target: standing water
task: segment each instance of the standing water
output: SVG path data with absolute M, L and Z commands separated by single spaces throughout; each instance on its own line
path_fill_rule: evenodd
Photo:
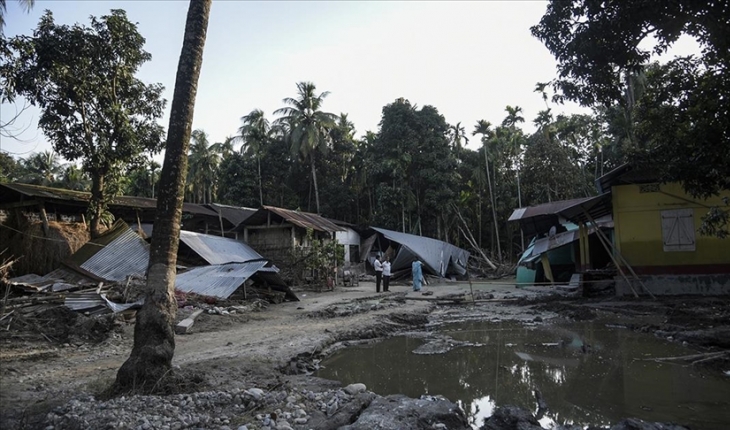
M 558 424 L 609 425 L 629 416 L 649 421 L 672 422 L 698 429 L 730 429 L 730 378 L 704 372 L 696 367 L 667 362 L 659 362 L 649 359 L 689 355 L 697 352 L 647 334 L 638 333 L 593 321 L 569 324 L 528 326 L 510 322 L 495 323 L 475 322 L 452 324 L 442 327 L 439 334 L 449 336 L 453 345 L 468 343 L 444 353 L 423 355 L 412 352 L 428 341 L 406 337 L 394 337 L 375 344 L 347 348 L 327 359 L 316 376 L 340 381 L 344 384 L 360 382 L 379 395 L 402 394 L 416 398 L 424 394 L 441 395 L 461 406 L 474 427 L 479 427 L 496 406 L 516 405 L 536 413 L 542 426 L 550 429 Z M 539 389 L 548 406 L 547 412 L 537 411 L 534 389 Z

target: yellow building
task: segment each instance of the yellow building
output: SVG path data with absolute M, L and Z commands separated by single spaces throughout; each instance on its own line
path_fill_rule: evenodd
M 721 239 L 715 236 L 700 235 L 699 230 L 703 218 L 712 206 L 728 209 L 723 199 L 730 199 L 730 190 L 724 190 L 721 195 L 706 199 L 695 198 L 685 192 L 679 183 L 660 184 L 652 181 L 651 175 L 640 171 L 632 171 L 630 166 L 623 166 L 597 180 L 598 192 L 606 193 L 610 191 L 614 228 L 614 245 L 625 261 L 644 282 L 651 291 L 658 294 L 713 293 L 730 293 L 730 239 Z

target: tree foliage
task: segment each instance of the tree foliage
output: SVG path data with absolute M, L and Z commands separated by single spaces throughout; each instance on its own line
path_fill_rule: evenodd
M 309 160 L 316 201 L 316 211 L 320 214 L 320 205 L 319 192 L 316 173 L 316 158 L 318 153 L 326 153 L 331 144 L 330 130 L 334 127 L 335 115 L 321 110 L 325 98 L 330 94 L 326 91 L 316 95 L 316 86 L 310 82 L 299 82 L 297 86 L 298 93 L 296 98 L 285 98 L 283 101 L 286 106 L 275 111 L 276 115 L 282 115 L 277 121 L 278 125 L 285 127 L 291 147 L 292 154 L 298 154 L 302 160 Z
M 161 115 L 166 102 L 161 97 L 163 87 L 159 84 L 145 84 L 134 76 L 141 65 L 150 60 L 150 54 L 143 50 L 145 39 L 138 33 L 136 24 L 130 22 L 123 10 L 112 10 L 110 14 L 98 18 L 92 16 L 90 26 L 56 24 L 50 11 L 46 11 L 33 35 L 14 37 L 6 43 L 10 53 L 0 66 L 0 80 L 6 89 L 5 96 L 12 101 L 14 95 L 22 96 L 41 109 L 39 127 L 49 139 L 57 153 L 70 161 L 82 160 L 82 169 L 92 178 L 92 234 L 98 234 L 98 217 L 115 191 L 115 182 L 129 163 L 137 162 L 144 152 L 157 152 L 162 148 L 163 129 L 157 122 Z
M 680 181 L 689 193 L 701 197 L 717 194 L 721 190 L 730 188 L 730 37 L 730 7 L 727 2 L 659 2 L 643 0 L 629 2 L 582 0 L 561 1 L 553 0 L 538 25 L 532 28 L 532 34 L 541 40 L 558 61 L 558 77 L 553 83 L 557 100 L 573 100 L 588 106 L 620 107 L 615 119 L 622 120 L 627 140 L 632 144 L 630 157 L 646 165 L 659 166 L 658 173 L 663 181 Z M 651 55 L 665 52 L 684 34 L 694 37 L 702 48 L 701 55 L 679 58 L 660 66 L 648 66 Z M 641 42 L 651 35 L 655 42 L 650 49 L 641 48 Z M 638 87 L 646 85 L 646 94 Z

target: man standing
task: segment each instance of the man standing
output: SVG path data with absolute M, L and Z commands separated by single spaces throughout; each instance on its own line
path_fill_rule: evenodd
M 391 264 L 389 261 L 389 257 L 387 256 L 386 255 L 385 260 L 382 264 L 383 270 L 382 274 L 383 280 L 383 291 L 385 292 L 389 292 L 389 283 L 391 275 Z
M 381 282 L 383 271 L 383 266 L 381 262 L 381 256 L 378 256 L 374 261 L 373 265 L 374 267 L 376 279 L 376 292 L 380 293 Z

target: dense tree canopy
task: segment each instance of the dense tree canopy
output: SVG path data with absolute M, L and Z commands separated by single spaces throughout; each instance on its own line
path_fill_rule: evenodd
M 163 87 L 159 84 L 145 84 L 134 76 L 141 65 L 150 60 L 151 55 L 143 50 L 145 39 L 138 33 L 136 25 L 128 20 L 123 10 L 112 10 L 111 14 L 99 18 L 91 17 L 91 26 L 56 24 L 50 11 L 44 14 L 32 37 L 18 36 L 4 42 L 3 58 L 0 64 L 0 82 L 4 92 L 3 97 L 12 100 L 15 95 L 23 96 L 40 109 L 39 127 L 51 142 L 56 152 L 69 161 L 82 160 L 83 170 L 92 178 L 91 230 L 93 236 L 99 233 L 99 217 L 116 189 L 118 178 L 127 164 L 138 162 L 145 152 L 156 152 L 161 149 L 164 133 L 157 121 L 162 115 L 165 102 L 161 97 Z
M 622 120 L 626 138 L 633 146 L 628 148 L 632 159 L 650 161 L 664 181 L 681 181 L 689 193 L 702 197 L 730 188 L 730 67 L 730 4 L 726 2 L 659 2 L 643 0 L 629 2 L 582 0 L 563 1 L 553 0 L 538 25 L 532 27 L 532 33 L 543 42 L 558 61 L 558 78 L 553 82 L 557 100 L 574 100 L 588 106 L 620 107 L 621 115 L 613 117 Z M 649 66 L 650 54 L 666 52 L 684 33 L 696 39 L 702 48 L 702 55 L 679 58 L 660 66 Z M 655 42 L 650 50 L 642 48 L 640 44 L 650 36 Z

